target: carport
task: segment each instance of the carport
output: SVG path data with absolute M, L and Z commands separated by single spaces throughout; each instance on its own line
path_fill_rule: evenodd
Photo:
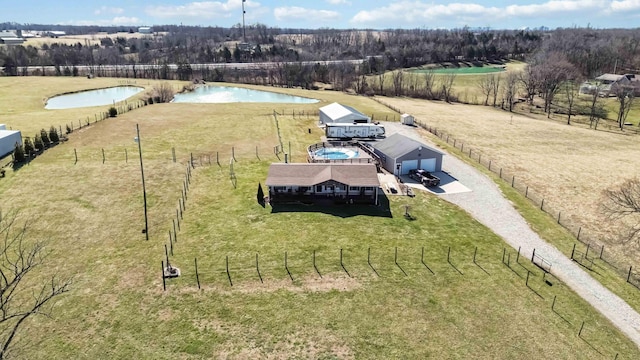
M 390 136 L 385 139 L 372 144 L 374 151 L 381 159 L 382 167 L 392 174 L 399 175 L 407 175 L 411 170 L 418 169 L 423 169 L 430 172 L 439 172 L 442 168 L 442 163 L 443 153 L 418 141 L 412 139 L 401 134 L 396 133 Z

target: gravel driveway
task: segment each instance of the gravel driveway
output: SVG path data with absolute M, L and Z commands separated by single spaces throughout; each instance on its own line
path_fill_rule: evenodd
M 528 225 L 522 217 L 505 197 L 495 183 L 472 167 L 453 156 L 448 155 L 443 158 L 443 170 L 448 172 L 473 191 L 461 193 L 439 195 L 444 199 L 459 206 L 468 212 L 481 223 L 491 229 L 515 249 L 521 248 L 521 255 L 527 258 L 531 258 L 533 251 L 552 264 L 551 273 L 561 280 L 606 317 L 636 344 L 640 348 L 640 315 L 623 300 L 606 288 L 553 246 L 541 239 Z M 414 128 L 396 123 L 384 123 L 386 130 L 387 136 L 399 132 L 407 136 L 426 143 L 431 143 L 421 138 Z

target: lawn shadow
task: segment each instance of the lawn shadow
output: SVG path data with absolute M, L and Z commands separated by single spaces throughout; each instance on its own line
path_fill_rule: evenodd
M 304 204 L 300 203 L 282 204 L 272 204 L 272 208 L 271 213 L 302 212 L 314 212 L 327 214 L 343 218 L 347 218 L 357 216 L 368 216 L 392 218 L 389 200 L 386 196 L 383 195 L 379 197 L 379 205 L 353 204 Z

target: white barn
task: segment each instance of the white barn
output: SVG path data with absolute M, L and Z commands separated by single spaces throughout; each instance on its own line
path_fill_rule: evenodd
M 6 126 L 0 123 L 0 159 L 10 154 L 14 151 L 16 143 L 22 144 L 21 132 L 16 130 L 6 130 Z
M 351 107 L 337 103 L 333 103 L 319 108 L 319 122 L 321 126 L 329 123 L 371 123 L 371 118 Z

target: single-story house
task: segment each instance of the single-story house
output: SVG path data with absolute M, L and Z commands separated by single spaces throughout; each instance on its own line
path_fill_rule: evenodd
M 21 132 L 16 130 L 7 130 L 5 125 L 0 124 L 0 159 L 10 154 L 14 151 L 16 143 L 22 144 Z
M 147 26 L 143 26 L 138 28 L 138 32 L 141 34 L 152 34 L 153 32 L 153 31 L 152 27 Z
M 635 94 L 640 94 L 640 78 L 638 78 L 633 74 L 626 74 L 622 75 L 614 74 L 604 74 L 595 78 L 597 84 L 597 89 L 600 96 L 614 96 L 619 88 L 623 86 L 633 86 Z M 590 92 L 585 91 L 583 92 L 592 94 L 596 87 L 595 85 L 590 88 L 585 87 L 586 90 L 590 90 Z
M 319 108 L 319 122 L 321 126 L 328 123 L 370 123 L 372 119 L 352 107 L 337 103 L 333 103 Z
M 362 163 L 348 164 L 326 163 L 274 163 L 270 166 L 267 178 L 265 183 L 268 189 L 269 200 L 270 204 L 293 202 L 313 203 L 329 200 L 335 203 L 351 203 L 378 204 L 378 190 L 380 186 L 376 165 Z
M 374 150 L 374 153 L 380 157 L 382 167 L 391 173 L 398 175 L 403 175 L 408 174 L 410 170 L 417 169 L 423 169 L 430 172 L 436 172 L 441 171 L 442 167 L 443 153 L 418 141 L 397 133 L 388 137 L 385 139 L 371 144 Z

